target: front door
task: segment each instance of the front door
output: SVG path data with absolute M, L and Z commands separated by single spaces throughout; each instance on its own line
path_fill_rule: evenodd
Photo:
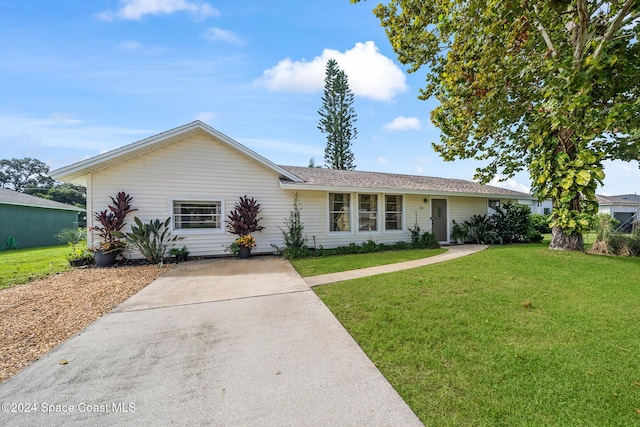
M 432 199 L 432 231 L 435 236 L 437 240 L 441 242 L 448 241 L 447 232 L 447 199 Z

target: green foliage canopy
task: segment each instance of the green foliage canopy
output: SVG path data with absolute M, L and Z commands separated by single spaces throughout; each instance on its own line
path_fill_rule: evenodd
M 400 61 L 409 66 L 410 73 L 426 68 L 426 87 L 420 91 L 420 99 L 434 97 L 441 103 L 431 114 L 432 121 L 441 129 L 441 140 L 432 146 L 446 160 L 474 158 L 486 164 L 478 169 L 475 178 L 485 183 L 498 174 L 506 178 L 525 168 L 530 171 L 533 192 L 541 199 L 553 199 L 552 223 L 555 231 L 550 247 L 561 249 L 582 249 L 581 232 L 588 228 L 590 215 L 598 211 L 594 192 L 604 178 L 602 161 L 606 159 L 640 160 L 640 47 L 638 43 L 640 8 L 637 1 L 571 1 L 561 0 L 543 1 L 519 0 L 511 2 L 492 0 L 449 1 L 393 0 L 387 5 L 380 4 L 374 9 Z
M 15 190 L 13 191 L 24 192 L 26 188 L 30 187 L 41 188 L 49 188 L 53 186 L 54 180 L 48 176 L 49 168 L 45 163 L 39 160 L 31 158 L 14 158 L 10 159 L 4 159 L 0 160 L 0 187 Z

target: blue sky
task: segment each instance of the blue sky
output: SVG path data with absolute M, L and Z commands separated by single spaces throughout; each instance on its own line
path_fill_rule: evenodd
M 353 145 L 358 170 L 376 171 L 471 179 L 477 163 L 469 160 L 443 163 L 429 145 L 440 137 L 437 129 L 429 122 L 429 113 L 436 101 L 418 101 L 417 95 L 424 82 L 424 73 L 408 74 L 397 61 L 383 30 L 371 11 L 377 2 L 351 4 L 348 0 L 247 2 L 231 1 L 169 0 L 25 1 L 0 0 L 0 158 L 29 157 L 40 159 L 54 169 L 198 119 L 205 122 L 278 164 L 306 166 L 312 156 L 322 165 L 325 137 L 317 128 L 326 59 L 334 58 L 347 74 L 356 98 L 358 138 Z M 608 195 L 640 192 L 639 163 L 607 162 L 605 186 L 598 192 Z M 530 185 L 527 172 L 499 185 L 525 192 Z

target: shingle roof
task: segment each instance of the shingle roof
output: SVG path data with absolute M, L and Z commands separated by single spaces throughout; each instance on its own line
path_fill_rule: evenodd
M 640 205 L 640 196 L 633 194 L 627 194 L 629 195 L 608 196 L 598 195 L 596 196 L 599 204 L 602 205 Z
M 302 179 L 304 183 L 294 183 L 284 178 L 280 179 L 282 187 L 299 188 L 306 186 L 312 187 L 335 188 L 370 189 L 405 191 L 415 193 L 452 194 L 499 196 L 510 198 L 532 199 L 532 195 L 489 185 L 482 185 L 467 180 L 432 177 L 415 175 L 406 175 L 375 172 L 371 172 L 288 166 L 280 166 L 286 170 Z
M 0 204 L 27 206 L 45 208 L 62 210 L 83 211 L 85 210 L 74 206 L 50 200 L 3 188 L 0 188 Z

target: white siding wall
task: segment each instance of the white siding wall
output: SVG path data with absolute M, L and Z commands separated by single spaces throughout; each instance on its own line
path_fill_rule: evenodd
M 189 200 L 222 201 L 224 220 L 242 194 L 253 197 L 262 205 L 261 224 L 266 227 L 263 232 L 253 234 L 257 241 L 256 253 L 272 253 L 271 243 L 282 247 L 282 233 L 279 227 L 284 227 L 284 219 L 288 218 L 296 191 L 280 189 L 278 174 L 253 161 L 209 136 L 198 135 L 117 165 L 87 177 L 87 202 L 89 226 L 92 225 L 93 212 L 106 209 L 110 197 L 123 190 L 133 197 L 133 207 L 138 209 L 127 218 L 127 223 L 131 224 L 135 215 L 145 222 L 155 219 L 163 220 L 172 215 L 172 200 Z M 351 232 L 329 232 L 329 199 L 327 191 L 298 191 L 302 219 L 309 246 L 334 247 L 351 243 L 362 243 L 371 239 L 379 243 L 392 243 L 411 240 L 409 230 L 417 222 L 422 231 L 431 231 L 431 197 L 427 195 L 403 195 L 403 219 L 402 230 L 384 231 L 384 194 L 378 193 L 378 231 L 358 231 L 357 220 L 358 193 L 351 193 Z M 221 230 L 190 231 L 182 233 L 179 229 L 172 233 L 186 237 L 177 244 L 187 246 L 191 255 L 225 255 L 225 249 L 237 236 L 227 232 L 224 223 Z M 487 214 L 487 198 L 438 197 L 448 200 L 448 220 L 465 221 L 473 214 Z
M 630 206 L 600 206 L 599 209 L 599 213 L 611 214 L 612 215 L 617 212 L 624 213 L 636 213 L 640 210 L 639 209 L 638 207 Z
M 185 140 L 125 162 L 92 175 L 90 195 L 93 212 L 105 209 L 111 196 L 122 190 L 133 197 L 133 207 L 139 209 L 127 218 L 127 224 L 133 223 L 133 217 L 138 216 L 144 223 L 156 218 L 163 220 L 171 215 L 171 200 L 222 200 L 225 219 L 241 195 L 253 196 L 262 205 L 261 224 L 267 228 L 263 232 L 254 234 L 257 241 L 256 253 L 272 252 L 271 244 L 281 244 L 282 236 L 279 229 L 292 206 L 292 200 L 280 189 L 278 175 L 208 136 L 195 136 Z M 222 231 L 206 231 L 196 234 L 184 234 L 186 238 L 178 242 L 178 246 L 186 245 L 192 255 L 225 255 L 225 249 L 237 236 L 227 232 L 223 223 Z M 180 230 L 173 233 L 179 234 Z
M 613 215 L 612 208 L 611 206 L 604 206 L 600 205 L 599 208 L 599 213 L 604 214 L 608 214 Z
M 357 231 L 357 193 L 351 193 L 351 232 L 329 232 L 329 205 L 328 192 L 322 191 L 297 191 L 301 205 L 301 217 L 304 227 L 304 231 L 308 238 L 308 246 L 315 247 L 321 246 L 328 248 L 354 243 L 363 243 L 371 239 L 378 243 L 394 243 L 401 240 L 408 241 L 410 235 L 407 228 L 407 223 L 403 224 L 403 230 L 381 231 L 384 227 L 384 194 L 378 194 L 378 231 Z M 403 199 L 404 209 L 406 209 L 407 201 Z M 291 199 L 293 199 L 295 192 L 291 192 Z M 409 226 L 413 226 L 413 222 Z
M 304 231 L 308 238 L 308 245 L 313 248 L 315 236 L 315 245 L 330 248 L 354 242 L 360 244 L 370 239 L 378 243 L 394 243 L 401 240 L 410 242 L 410 235 L 409 228 L 413 228 L 417 220 L 422 231 L 431 231 L 431 212 L 432 196 L 426 195 L 403 195 L 403 231 L 370 232 L 366 231 L 336 232 L 329 232 L 329 213 L 328 192 L 322 191 L 298 191 L 298 196 L 301 203 L 301 217 L 304 227 Z M 462 222 L 477 214 L 487 215 L 488 199 L 486 198 L 436 196 L 435 198 L 447 200 L 449 231 L 454 218 L 457 222 Z M 352 223 L 352 229 L 356 229 L 357 213 L 357 193 L 351 193 Z M 382 203 L 384 194 L 378 194 L 379 206 L 379 230 L 383 225 L 384 207 Z M 506 203 L 510 200 L 503 199 L 500 203 Z M 290 198 L 292 200 L 295 193 L 292 191 Z
M 452 219 L 459 223 L 469 219 L 472 215 L 487 215 L 488 205 L 488 198 L 453 197 L 448 197 L 449 203 L 448 202 L 449 211 L 449 223 L 452 224 Z

